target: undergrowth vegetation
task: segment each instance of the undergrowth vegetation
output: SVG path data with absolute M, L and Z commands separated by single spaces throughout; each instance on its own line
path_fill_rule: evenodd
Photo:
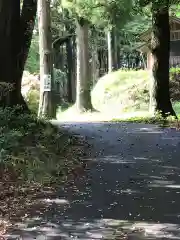
M 60 129 L 51 124 L 50 122 L 43 119 L 37 119 L 36 115 L 23 113 L 22 108 L 19 106 L 15 108 L 0 108 L 0 189 L 1 193 L 0 198 L 0 235 L 5 233 L 15 223 L 17 218 L 23 220 L 31 215 L 31 207 L 36 208 L 36 206 L 44 208 L 48 208 L 48 204 L 44 205 L 38 200 L 40 196 L 49 196 L 55 193 L 57 188 L 69 182 L 73 181 L 75 176 L 78 174 L 83 174 L 83 170 L 86 165 L 82 162 L 82 156 L 84 156 L 85 149 L 88 145 L 86 144 L 85 140 L 73 135 L 61 127 Z
M 170 127 L 178 129 L 180 129 L 180 125 L 179 120 L 172 116 L 168 116 L 167 118 L 163 118 L 161 114 L 155 114 L 157 115 L 153 117 L 151 116 L 138 116 L 126 118 L 117 118 L 111 120 L 114 122 L 115 122 L 138 123 L 155 124 L 160 126 L 161 127 Z
M 38 89 L 30 89 L 30 90 L 25 97 L 25 101 L 27 102 L 29 108 L 32 113 L 37 115 L 39 106 L 39 96 L 40 94 Z
M 45 185 L 50 183 L 63 181 L 70 172 L 76 165 L 80 164 L 79 159 L 79 155 L 82 150 L 82 146 L 79 146 L 78 139 L 70 135 L 63 129 L 59 130 L 48 122 L 43 120 L 39 120 L 33 115 L 19 113 L 20 107 L 12 109 L 10 108 L 0 109 L 0 159 L 1 181 L 38 182 Z

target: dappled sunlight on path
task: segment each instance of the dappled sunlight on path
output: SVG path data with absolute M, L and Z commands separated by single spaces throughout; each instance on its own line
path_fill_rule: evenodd
M 90 156 L 84 157 L 89 162 L 83 174 L 68 182 L 56 192 L 37 198 L 34 207 L 29 208 L 29 210 L 21 221 L 14 220 L 15 226 L 11 232 L 17 236 L 22 236 L 22 239 L 49 239 L 53 240 L 60 239 L 76 239 L 87 240 L 104 239 L 108 240 L 113 239 L 128 239 L 132 240 L 147 239 L 180 239 L 180 163 L 179 159 L 180 153 L 180 133 L 172 129 L 162 129 L 152 125 L 139 124 L 95 123 L 78 123 L 64 125 L 72 132 L 84 136 L 88 139 L 89 143 L 93 145 Z
M 118 119 L 125 120 L 129 118 L 136 117 L 149 117 L 151 116 L 149 112 L 148 111 L 144 112 L 134 112 L 124 113 L 118 112 L 112 109 L 107 110 L 109 111 L 101 112 L 92 112 L 78 113 L 75 107 L 72 107 L 62 112 L 57 113 L 57 118 L 59 122 L 97 122 L 110 121 L 113 119 Z

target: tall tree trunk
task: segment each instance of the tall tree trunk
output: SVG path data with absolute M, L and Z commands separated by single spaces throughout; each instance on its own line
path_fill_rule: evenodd
M 66 43 L 67 60 L 67 68 L 68 84 L 68 101 L 69 103 L 73 103 L 73 83 L 72 85 L 73 79 L 72 79 L 73 77 L 73 54 L 72 50 L 73 46 L 72 45 L 72 41 L 70 37 Z
M 25 64 L 30 46 L 35 19 L 36 13 L 37 1 L 29 0 L 23 0 L 23 8 L 20 14 L 20 0 L 9 0 L 5 1 L 1 0 L 0 3 L 0 22 L 1 20 L 0 29 L 1 44 L 0 49 L 1 58 L 2 60 L 0 66 L 0 81 L 5 83 L 13 85 L 13 89 L 5 96 L 1 96 L 0 101 L 0 106 L 13 106 L 18 104 L 23 106 L 24 110 L 28 110 L 27 105 L 24 100 L 21 93 L 21 81 Z M 31 28 L 28 24 L 31 19 Z
M 121 55 L 119 41 L 117 44 L 117 59 L 118 59 L 117 63 L 117 67 L 118 69 L 121 68 Z
M 108 50 L 108 72 L 112 72 L 112 70 L 117 70 L 118 68 L 118 63 L 117 42 L 116 29 L 113 27 L 111 31 L 109 30 L 107 34 Z
M 73 81 L 74 81 L 73 76 L 73 46 L 72 37 L 74 34 L 74 29 L 68 22 L 65 24 L 65 28 L 69 35 L 70 34 L 71 34 L 71 38 L 68 38 L 68 42 L 67 40 L 66 45 L 67 63 L 67 76 L 68 84 L 67 82 L 68 96 L 68 101 L 69 103 L 73 103 L 75 102 L 73 98 L 73 89 L 75 92 Z M 70 17 L 69 12 L 66 8 L 64 11 L 64 17 L 70 21 L 71 18 Z
M 18 40 L 14 33 L 14 28 L 17 23 L 17 37 L 19 34 L 20 8 L 20 2 L 17 0 L 9 0 L 5 1 L 1 0 L 0 3 L 0 37 L 1 41 L 0 48 L 1 59 L 0 70 L 1 94 L 0 101 L 0 105 L 4 107 L 8 106 L 12 107 L 14 105 L 19 102 L 20 98 L 17 94 L 17 90 L 16 88 L 17 83 L 15 78 L 14 80 L 15 74 L 15 67 L 18 48 L 17 50 L 17 46 L 12 42 Z M 8 86 L 11 86 L 11 90 L 9 92 L 7 89 Z
M 159 4 L 157 1 L 152 5 L 152 22 L 153 28 L 152 41 L 151 46 L 152 44 L 152 52 L 154 61 L 153 66 L 153 80 L 151 92 L 150 96 L 151 100 L 151 109 L 153 113 L 157 112 L 161 113 L 164 118 L 168 115 L 175 115 L 170 99 L 169 84 L 169 60 L 170 38 L 169 15 L 169 1 L 167 0 L 161 1 L 163 0 L 159 0 Z
M 39 25 L 39 38 L 40 60 L 40 95 L 39 110 L 38 115 L 41 116 L 54 117 L 55 111 L 53 108 L 53 103 L 52 105 L 53 97 L 52 91 L 53 85 L 53 75 L 52 48 L 51 27 L 50 6 L 50 0 L 38 0 L 38 9 L 39 17 L 38 15 Z
M 112 72 L 113 66 L 112 51 L 112 41 L 110 40 L 112 40 L 111 36 L 111 32 L 110 29 L 107 33 L 107 38 L 108 52 L 108 71 L 109 73 Z
M 17 66 L 15 63 L 16 74 L 15 78 L 17 83 L 17 93 L 20 93 L 20 104 L 23 105 L 24 110 L 28 111 L 28 108 L 21 93 L 21 86 L 23 73 L 28 56 L 34 29 L 36 19 L 37 7 L 37 0 L 24 0 L 23 3 L 21 13 L 20 21 L 19 42 L 18 47 L 19 45 L 19 50 L 17 54 Z M 14 35 L 17 35 L 17 25 L 14 24 Z M 14 41 L 14 45 L 17 44 Z
M 88 44 L 88 25 L 87 21 L 82 18 L 76 20 L 76 26 L 77 34 L 76 32 L 77 38 L 77 77 L 76 98 L 76 104 L 78 111 L 83 112 L 83 111 L 92 110 L 91 95 L 91 91 L 90 87 L 91 87 L 90 81 L 89 62 L 89 54 L 88 49 L 89 51 Z
M 112 64 L 113 70 L 117 70 L 118 68 L 118 55 L 117 40 L 117 35 L 115 27 L 114 26 L 111 33 L 112 49 Z
M 21 12 L 20 25 L 19 45 L 19 52 L 17 60 L 18 64 L 19 68 L 18 66 L 17 74 L 20 80 L 20 84 L 21 82 L 21 81 L 25 65 L 26 61 L 27 60 L 33 34 L 33 32 L 35 24 L 37 9 L 37 0 L 24 0 Z M 17 31 L 15 27 L 15 34 L 17 34 Z
M 73 91 L 72 92 L 72 96 L 73 102 L 76 102 L 76 87 L 77 83 L 76 85 L 77 77 L 77 69 L 76 67 L 77 63 L 76 65 L 77 55 L 76 51 L 77 49 L 76 38 L 75 34 L 72 38 L 72 48 L 73 60 L 72 64 L 73 62 L 72 77 L 72 87 Z
M 91 65 L 92 73 L 92 79 L 93 85 L 94 87 L 97 82 L 99 77 L 99 63 L 97 54 L 98 50 L 97 49 L 97 45 L 93 46 L 94 50 L 93 48 L 92 55 L 92 67 Z
M 93 27 L 92 30 L 92 34 L 91 32 L 92 36 L 93 42 L 91 46 L 91 59 L 92 57 L 91 66 L 91 72 L 92 82 L 92 86 L 95 86 L 96 82 L 97 83 L 99 76 L 99 70 L 100 66 L 98 56 L 98 46 L 97 37 L 97 33 Z
M 4 90 L 5 86 L 2 85 L 6 83 L 13 84 L 12 79 L 12 73 L 9 69 L 13 68 L 12 67 L 12 60 L 11 56 L 12 56 L 10 44 L 11 44 L 11 35 L 12 15 L 12 11 L 13 11 L 11 3 L 13 1 L 9 0 L 5 1 L 1 0 L 0 3 L 0 37 L 1 41 L 0 48 L 1 59 L 0 70 L 1 92 L 1 102 L 1 106 L 5 105 L 6 106 L 7 105 L 9 101 L 9 93 L 7 93 L 8 95 L 4 97 Z

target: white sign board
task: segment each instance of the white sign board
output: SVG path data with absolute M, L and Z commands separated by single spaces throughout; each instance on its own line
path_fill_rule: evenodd
M 45 74 L 44 73 L 42 84 L 44 85 L 42 87 L 43 91 L 51 91 L 51 75 Z

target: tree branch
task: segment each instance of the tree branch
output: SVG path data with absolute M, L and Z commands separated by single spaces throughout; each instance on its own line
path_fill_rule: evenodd
M 63 37 L 59 37 L 53 41 L 55 42 L 52 43 L 53 47 L 53 48 L 57 48 L 55 47 L 60 46 L 62 45 L 66 42 L 73 36 L 75 35 L 73 34 L 71 34 Z

